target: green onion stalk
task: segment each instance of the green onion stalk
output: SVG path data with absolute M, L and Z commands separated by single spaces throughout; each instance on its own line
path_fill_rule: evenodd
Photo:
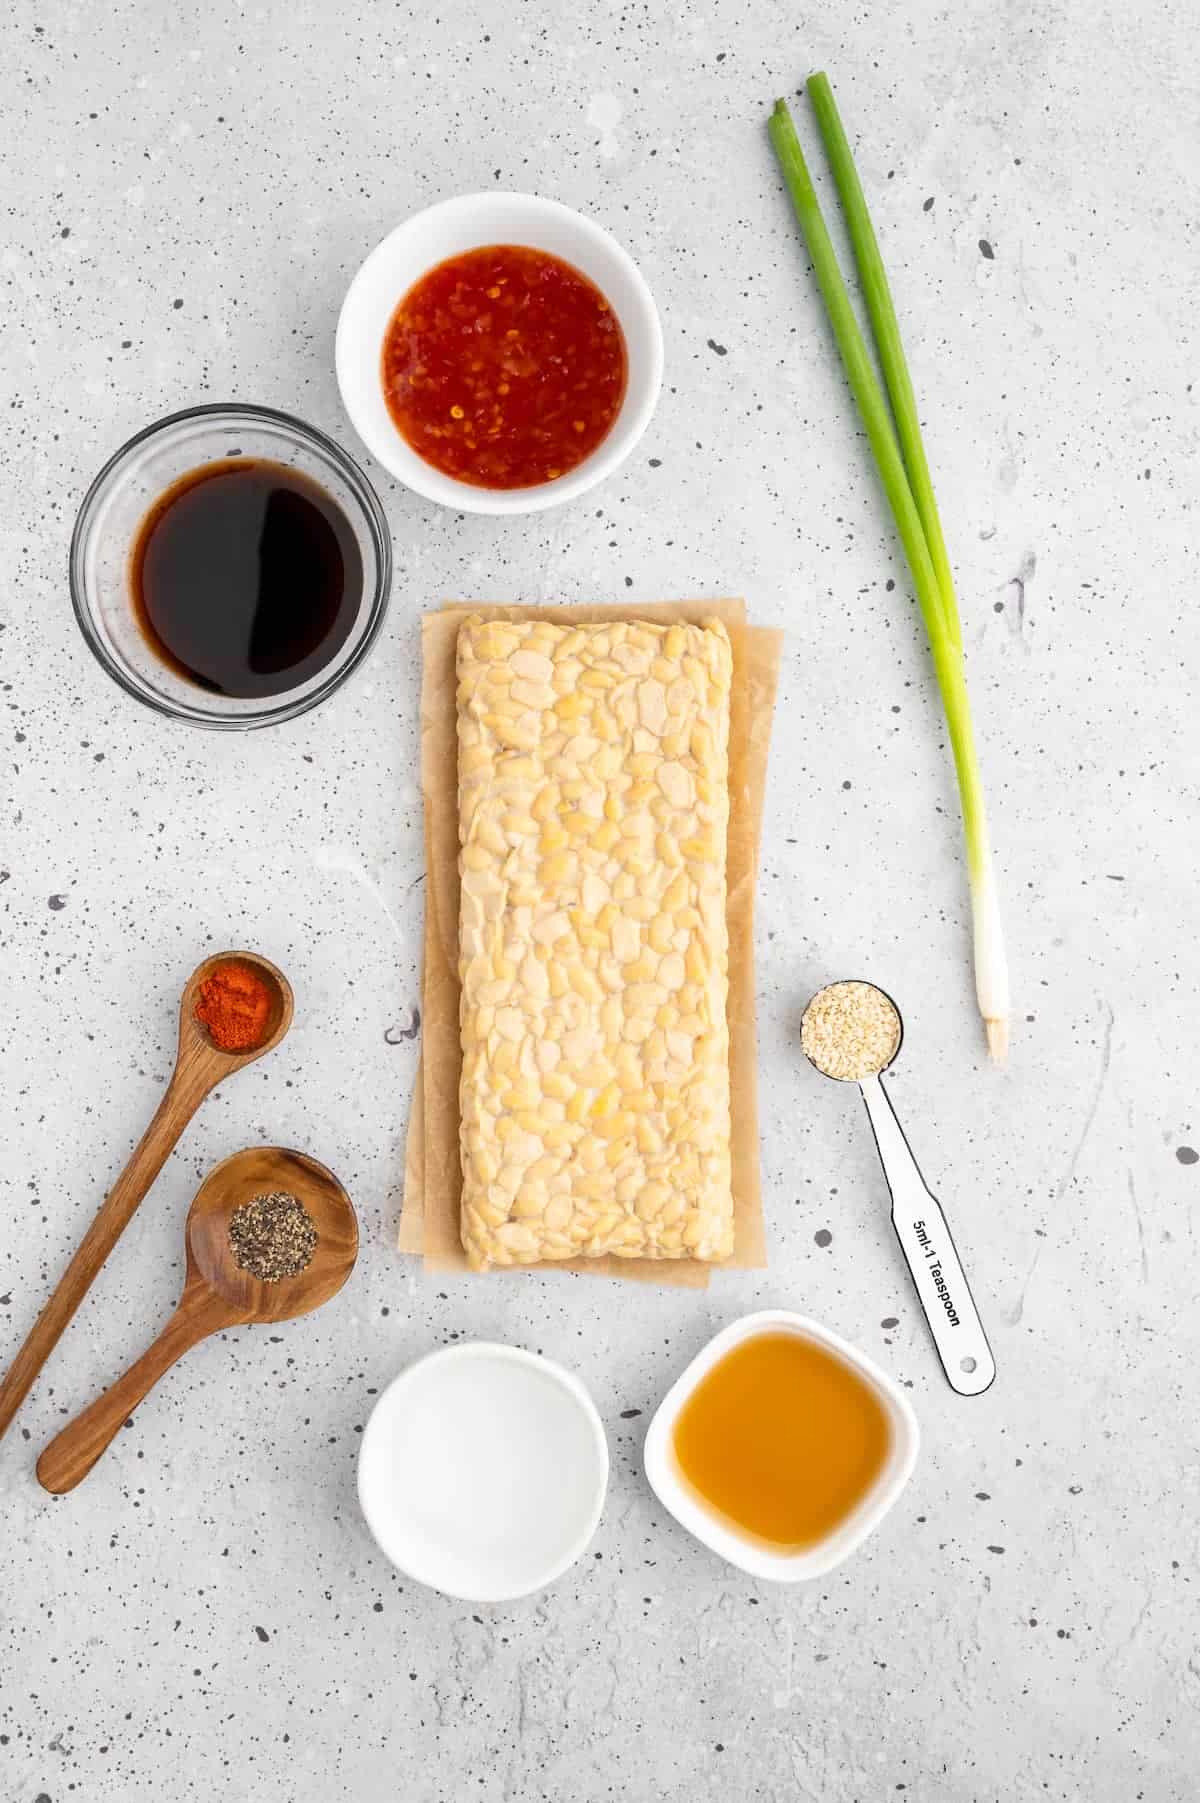
M 858 175 L 827 77 L 818 73 L 806 84 L 842 204 L 886 389 L 882 388 L 849 296 L 786 102 L 778 99 L 769 124 L 770 135 L 808 251 L 846 373 L 900 538 L 927 634 L 950 736 L 961 803 L 972 908 L 976 992 L 992 1057 L 1001 1062 L 1007 1052 L 1009 1004 L 1007 967 L 982 786 L 968 697 L 958 606 L 919 423 L 916 403 L 891 294 Z

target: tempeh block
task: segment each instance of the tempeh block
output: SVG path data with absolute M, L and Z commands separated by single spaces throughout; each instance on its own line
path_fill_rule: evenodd
M 721 1260 L 733 1251 L 727 998 L 726 854 L 731 647 L 724 626 L 626 622 L 565 626 L 536 621 L 489 621 L 472 616 L 460 627 L 457 656 L 461 903 L 460 911 L 462 1236 L 474 1268 L 601 1256 Z

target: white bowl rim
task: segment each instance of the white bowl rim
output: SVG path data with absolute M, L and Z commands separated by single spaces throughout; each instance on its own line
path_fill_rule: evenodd
M 913 1472 L 921 1435 L 915 1412 L 895 1381 L 861 1350 L 811 1318 L 785 1309 L 766 1309 L 740 1317 L 714 1335 L 684 1369 L 664 1397 L 651 1420 L 642 1452 L 646 1478 L 661 1503 L 694 1537 L 731 1564 L 757 1577 L 787 1583 L 819 1578 L 835 1568 L 868 1538 L 896 1502 Z M 888 1409 L 894 1437 L 890 1463 L 850 1516 L 824 1540 L 795 1554 L 780 1554 L 736 1531 L 700 1502 L 676 1472 L 670 1444 L 671 1432 L 683 1405 L 703 1376 L 731 1347 L 773 1329 L 783 1329 L 831 1349 L 868 1380 Z
M 362 443 L 390 474 L 426 499 L 459 511 L 492 515 L 522 514 L 544 510 L 577 498 L 619 467 L 634 450 L 654 413 L 661 389 L 664 357 L 662 326 L 652 294 L 632 255 L 603 225 L 554 198 L 526 191 L 499 189 L 449 196 L 406 217 L 373 247 L 354 274 L 341 306 L 335 336 L 335 368 L 345 410 Z M 357 404 L 355 370 L 361 370 L 364 354 L 370 363 L 371 382 L 378 382 L 379 344 L 364 348 L 356 317 L 366 287 L 379 267 L 394 259 L 405 239 L 436 221 L 452 229 L 465 216 L 502 207 L 516 202 L 568 228 L 610 258 L 623 273 L 633 292 L 646 338 L 649 372 L 637 395 L 628 388 L 613 427 L 592 453 L 574 469 L 552 482 L 509 490 L 481 488 L 450 477 L 420 456 L 394 427 L 386 442 L 367 424 Z M 425 268 L 455 254 L 452 243 Z M 396 304 L 407 288 L 396 290 Z
M 597 1529 L 606 1497 L 610 1471 L 607 1440 L 597 1407 L 581 1379 L 557 1361 L 521 1347 L 493 1341 L 474 1340 L 432 1350 L 403 1367 L 376 1398 L 365 1425 L 358 1456 L 357 1485 L 360 1508 L 375 1543 L 390 1563 L 411 1579 L 457 1601 L 482 1603 L 513 1601 L 535 1594 L 557 1580 L 582 1556 Z M 467 1594 L 445 1588 L 396 1556 L 395 1551 L 384 1542 L 364 1474 L 365 1457 L 375 1421 L 388 1399 L 418 1378 L 429 1366 L 482 1358 L 526 1364 L 551 1377 L 574 1400 L 588 1426 L 597 1462 L 596 1488 L 584 1523 L 568 1548 L 534 1583 L 519 1589 L 483 1589 Z

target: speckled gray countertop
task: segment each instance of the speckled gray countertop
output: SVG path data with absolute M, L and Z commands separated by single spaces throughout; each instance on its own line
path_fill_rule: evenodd
M 1200 1749 L 1197 1625 L 1197 1062 L 1196 365 L 1198 46 L 1183 0 L 1132 8 L 810 4 L 529 5 L 513 0 L 392 9 L 347 0 L 249 6 L 14 0 L 2 32 L 3 669 L 0 1362 L 6 1364 L 147 1119 L 170 1068 L 179 985 L 208 950 L 246 941 L 288 968 L 300 1007 L 286 1046 L 206 1104 L 0 1448 L 0 1796 L 8 1803 L 277 1798 L 294 1803 L 586 1803 L 675 1800 L 1165 1803 L 1194 1798 Z M 767 813 L 757 942 L 769 1272 L 718 1277 L 704 1296 L 578 1278 L 431 1282 L 393 1252 L 415 1035 L 422 860 L 414 720 L 419 616 L 441 596 L 546 601 L 737 593 L 788 635 Z M 391 224 L 438 196 L 491 184 L 542 189 L 598 217 L 632 248 L 661 303 L 669 369 L 659 413 L 632 463 L 580 505 L 525 521 L 460 518 L 425 506 L 372 467 L 393 528 L 398 569 L 388 626 L 366 670 L 316 715 L 248 739 L 169 729 L 110 685 L 77 637 L 65 585 L 73 510 L 101 460 L 145 421 L 192 402 L 237 397 L 299 411 L 356 450 L 332 377 L 332 325 L 350 272 Z M 740 1578 L 663 1519 L 639 1472 L 645 1420 L 670 1379 L 718 1324 L 764 1303 L 806 1309 L 859 1342 L 908 1386 L 925 1438 L 913 1484 L 873 1542 L 825 1582 L 788 1592 Z M 985 1068 L 970 999 L 960 838 L 942 724 L 914 610 L 765 142 L 768 103 L 827 66 L 861 155 L 906 329 L 959 582 L 1014 963 L 1016 1030 L 1008 1075 Z M 354 1500 L 355 1453 L 373 1394 L 413 1355 L 462 1335 L 538 1346 L 579 1372 L 601 1404 L 613 1455 L 612 1490 L 593 1551 L 554 1589 L 515 1607 L 470 1609 L 399 1580 L 369 1542 Z M 352 1285 L 318 1317 L 210 1342 L 165 1380 L 79 1493 L 53 1503 L 33 1481 L 38 1447 L 139 1349 L 176 1301 L 186 1202 L 213 1160 L 258 1138 L 307 1147 L 341 1173 L 360 1208 L 364 1250 Z M 930 1178 L 951 1211 L 995 1342 L 1000 1378 L 982 1400 L 957 1401 L 940 1378 L 887 1223 L 886 1193 L 858 1102 L 799 1066 L 798 1007 L 819 981 L 870 973 L 902 1000 L 908 1033 L 893 1092 Z

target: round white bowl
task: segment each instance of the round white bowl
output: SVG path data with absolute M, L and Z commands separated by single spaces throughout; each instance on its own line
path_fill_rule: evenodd
M 404 1370 L 380 1396 L 365 1427 L 358 1468 L 359 1499 L 368 1527 L 386 1557 L 408 1576 L 453 1598 L 477 1603 L 512 1600 L 539 1590 L 561 1576 L 584 1552 L 598 1523 L 607 1487 L 609 1460 L 603 1427 L 592 1400 L 578 1379 L 554 1362 L 519 1348 L 476 1341 L 433 1352 Z
M 885 1372 L 857 1348 L 807 1317 L 781 1310 L 768 1310 L 747 1315 L 720 1331 L 695 1357 L 665 1396 L 650 1424 L 643 1453 L 646 1476 L 663 1506 L 694 1536 L 733 1565 L 757 1577 L 784 1583 L 821 1577 L 843 1561 L 872 1533 L 899 1497 L 915 1465 L 920 1428 L 905 1395 Z M 763 1332 L 791 1332 L 829 1349 L 868 1382 L 887 1412 L 892 1440 L 880 1474 L 852 1512 L 822 1541 L 795 1553 L 780 1553 L 736 1528 L 701 1501 L 681 1472 L 673 1451 L 673 1433 L 680 1411 L 703 1377 L 734 1346 Z
M 498 515 L 537 512 L 579 496 L 617 468 L 639 441 L 653 413 L 661 385 L 663 358 L 662 331 L 651 293 L 629 254 L 600 226 L 557 201 L 530 194 L 501 191 L 460 196 L 432 206 L 403 222 L 369 254 L 350 286 L 339 317 L 336 339 L 336 372 L 344 404 L 355 429 L 375 458 L 396 477 L 424 497 L 461 511 Z M 602 290 L 622 325 L 628 358 L 628 381 L 620 412 L 606 437 L 586 459 L 555 481 L 503 491 L 471 485 L 447 475 L 421 457 L 400 433 L 387 407 L 381 376 L 382 350 L 387 327 L 401 299 L 430 268 L 469 249 L 504 242 L 545 250 L 576 267 Z

